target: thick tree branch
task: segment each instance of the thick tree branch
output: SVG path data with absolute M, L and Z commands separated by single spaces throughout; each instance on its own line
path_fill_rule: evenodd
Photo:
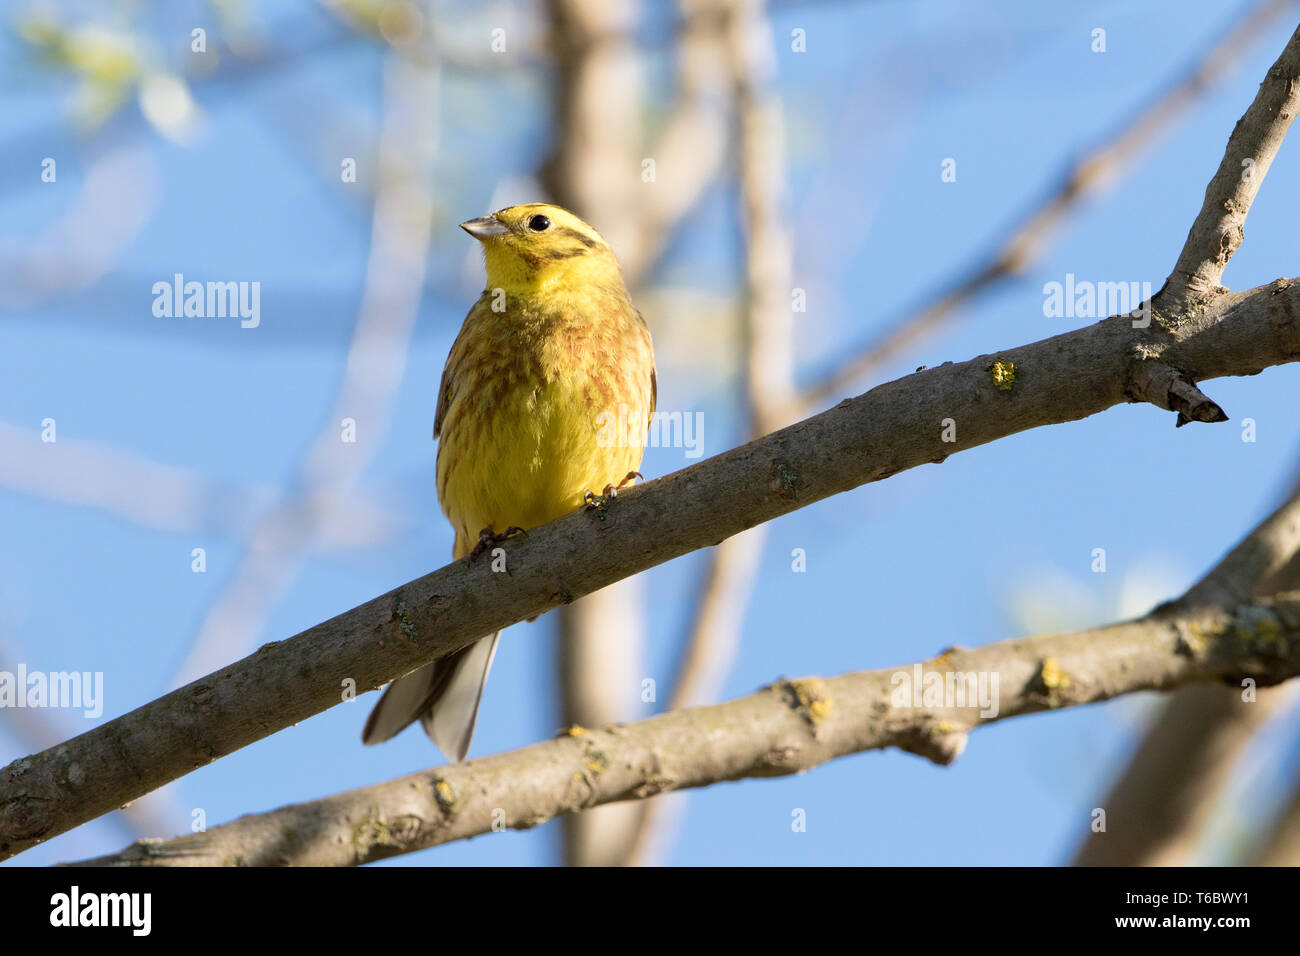
M 1276 609 L 1247 597 L 1300 553 L 1300 492 L 1299 488 L 1176 602 L 1161 606 L 1141 620 L 1071 635 L 1021 639 L 969 652 L 952 650 L 918 668 L 945 674 L 983 674 L 992 694 L 979 704 L 996 701 L 997 715 L 968 708 L 917 707 L 912 697 L 877 699 L 885 686 L 894 693 L 908 670 L 849 676 L 875 678 L 872 714 L 886 734 L 861 748 L 898 746 L 947 764 L 963 750 L 966 730 L 1005 713 L 1003 670 L 992 665 L 1014 645 L 1032 646 L 1038 669 L 1027 682 L 1018 674 L 1013 709 L 1046 701 L 1049 708 L 1087 702 L 1099 668 L 1114 667 L 1137 683 L 1106 688 L 1105 697 L 1141 689 L 1163 665 L 1150 657 L 1131 670 L 1125 662 L 1133 644 L 1142 643 L 1144 655 L 1158 646 L 1161 633 L 1177 635 L 1170 657 L 1189 656 L 1208 666 L 1214 658 L 1204 625 L 1209 619 L 1228 655 L 1246 655 L 1236 668 L 1245 675 L 1250 656 L 1300 658 L 1300 644 L 1283 633 L 1289 613 L 1300 624 L 1300 605 L 1284 611 L 1300 593 L 1282 598 Z M 245 817 L 204 834 L 167 841 L 141 841 L 121 852 L 92 862 L 111 865 L 354 864 L 459 838 L 446 831 L 446 817 L 460 814 L 446 793 L 473 792 L 493 809 L 486 829 L 521 826 L 604 802 L 593 782 L 611 766 L 624 766 L 585 731 L 577 736 L 591 745 L 563 756 L 555 781 L 580 780 L 592 789 L 575 791 L 587 802 L 570 807 L 571 788 L 529 790 L 533 761 L 525 756 L 557 745 L 547 743 L 466 766 L 482 768 L 465 779 L 449 783 L 448 771 L 416 775 L 318 801 Z M 1225 755 L 1236 740 L 1261 722 L 1271 705 L 1244 703 L 1238 690 L 1188 682 L 1162 720 L 1165 735 L 1146 744 L 1149 758 L 1159 762 L 1160 774 L 1144 773 L 1145 786 L 1128 774 L 1106 802 L 1108 830 L 1092 836 L 1078 858 L 1081 864 L 1168 860 L 1187 819 L 1203 817 L 1229 765 Z M 732 730 L 732 734 L 694 734 L 665 754 L 656 750 L 646 723 L 605 729 L 637 758 L 625 766 L 651 769 L 631 792 L 639 798 L 682 786 L 667 768 L 695 760 L 718 764 L 714 751 L 738 746 L 733 736 L 747 732 L 737 713 L 735 722 L 711 721 Z M 829 696 L 815 680 L 776 684 L 790 690 L 789 704 L 802 711 L 815 739 L 823 722 L 846 701 Z M 1158 813 L 1159 779 L 1194 780 L 1209 776 L 1204 787 L 1183 786 L 1178 805 Z M 1168 744 L 1180 724 L 1191 721 L 1218 745 L 1181 750 Z M 691 740 L 707 740 L 706 755 L 686 756 Z M 693 727 L 695 712 L 675 708 L 670 715 Z M 1067 647 L 1086 646 L 1091 658 L 1078 664 Z M 1136 641 L 1133 629 L 1149 628 L 1153 639 Z M 737 708 L 751 697 L 707 711 Z M 1234 674 L 1231 668 L 1212 671 L 1218 677 Z
M 491 632 L 839 492 L 1038 426 L 1077 420 L 1130 400 L 1135 369 L 1153 352 L 1199 381 L 1254 372 L 1300 358 L 1300 284 L 1281 280 L 1251 291 L 1219 294 L 1190 313 L 1136 330 L 1130 316 L 1120 316 L 1025 346 L 905 376 L 790 427 L 629 491 L 604 508 L 576 512 L 518 538 L 508 548 L 508 573 L 494 573 L 487 562 L 458 561 L 220 670 L 52 749 L 16 761 L 0 771 L 0 856 L 5 858 L 120 806 L 192 770 L 334 705 L 349 691 L 366 692 Z M 955 423 L 955 441 L 943 441 L 948 419 Z
M 952 649 L 921 664 L 821 679 L 782 680 L 750 696 L 717 705 L 674 712 L 629 725 L 577 731 L 520 750 L 424 772 L 317 801 L 244 817 L 206 832 L 165 842 L 145 841 L 82 865 L 354 865 L 507 828 L 529 828 L 557 816 L 609 803 L 746 778 L 784 776 L 808 770 L 836 757 L 894 746 L 946 766 L 963 751 L 968 730 L 1009 717 L 1106 700 L 1122 694 L 1220 680 L 1235 684 L 1245 676 L 1270 685 L 1300 674 L 1300 592 L 1270 600 L 1225 608 L 1159 609 L 1143 619 L 1076 633 L 1013 639 L 975 650 Z M 977 702 L 976 695 L 927 698 L 924 691 L 937 676 L 938 686 L 972 688 L 981 679 L 992 692 Z
M 1188 238 L 1162 294 L 1176 308 L 1194 298 L 1215 292 L 1228 262 L 1244 240 L 1244 225 L 1249 209 L 1300 107 L 1300 27 L 1298 27 L 1284 50 L 1270 69 L 1253 102 L 1234 129 L 1219 168 L 1207 188 L 1204 203 L 1189 232 Z
M 111 865 L 160 865 L 287 864 L 348 865 L 423 848 L 458 837 L 439 834 L 448 800 L 437 795 L 445 773 L 417 775 L 309 803 L 245 817 L 202 834 L 165 842 L 143 841 L 92 863 Z M 1215 593 L 1226 599 L 1225 606 L 1248 605 L 1232 615 L 1240 652 L 1257 640 L 1269 643 L 1271 618 L 1248 600 L 1236 603 L 1232 597 L 1271 579 L 1300 549 L 1300 492 L 1300 487 L 1177 602 L 1158 609 L 1142 621 L 1185 632 L 1187 646 L 1180 652 L 1205 652 L 1200 614 L 1222 612 L 1206 604 Z M 512 759 L 538 750 L 534 747 L 490 759 L 497 770 L 480 770 L 459 788 L 480 792 L 493 810 L 489 829 L 534 824 L 538 818 L 585 808 L 560 806 L 552 792 L 552 803 L 518 807 L 516 776 L 532 769 L 530 756 L 516 767 Z M 944 763 L 954 758 L 964 744 L 967 727 L 947 714 L 913 709 L 913 701 L 896 701 L 875 704 L 877 720 L 892 727 L 895 738 L 877 746 L 906 746 L 917 734 L 937 744 L 925 754 Z M 1057 637 L 1025 639 L 1035 644 L 1040 662 L 1034 693 L 1047 693 L 1050 705 L 1061 705 L 1072 682 L 1078 692 L 1083 669 L 1062 664 L 1068 658 L 1050 646 Z M 1174 699 L 1191 694 L 1200 702 L 1237 700 L 1224 715 L 1254 727 L 1268 705 L 1246 706 L 1234 690 L 1190 683 Z M 1146 805 L 1127 798 L 1107 801 L 1109 824 L 1106 837 L 1124 836 L 1120 843 L 1152 844 L 1132 834 L 1133 820 Z M 813 682 L 783 682 L 795 691 L 789 702 L 824 720 L 837 703 L 821 695 Z M 658 768 L 655 776 L 647 776 L 633 793 L 637 798 L 661 792 L 665 766 L 683 757 L 657 753 L 641 767 Z M 568 755 L 558 779 L 571 770 L 574 782 L 594 774 L 585 751 Z M 1166 774 L 1180 774 L 1182 761 L 1212 767 L 1223 746 L 1162 765 Z M 644 724 L 606 729 L 624 738 L 643 734 Z M 1015 641 L 971 652 L 982 663 Z M 1102 643 L 1131 624 L 1089 631 Z M 939 656 L 948 674 L 960 670 L 954 650 Z M 1183 816 L 1195 812 L 1202 801 L 1184 801 Z M 876 676 L 888 674 L 890 689 L 900 686 L 895 672 L 880 671 Z M 1300 649 L 1278 645 L 1279 653 L 1294 656 Z M 609 754 L 602 749 L 597 765 L 610 766 Z M 729 745 L 709 734 L 709 747 Z M 988 674 L 965 663 L 963 673 Z M 672 715 L 682 715 L 685 705 L 674 705 Z M 1001 672 L 996 693 L 1001 711 Z M 1108 848 L 1115 851 L 1117 840 L 1107 839 Z M 483 768 L 490 762 L 477 760 L 472 766 Z M 513 816 L 507 814 L 506 803 L 516 808 Z M 1093 653 L 1105 659 L 1105 653 L 1094 646 Z M 411 789 L 419 806 L 411 806 Z

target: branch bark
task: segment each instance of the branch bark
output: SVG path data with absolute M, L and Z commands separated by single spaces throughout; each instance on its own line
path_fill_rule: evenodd
M 366 692 L 489 633 L 839 492 L 1038 426 L 1077 420 L 1130 400 L 1135 369 L 1153 350 L 1198 381 L 1244 374 L 1300 358 L 1300 281 L 1282 281 L 1245 292 L 1217 294 L 1185 314 L 1135 329 L 1130 316 L 1119 316 L 1032 344 L 905 376 L 785 429 L 629 491 L 603 509 L 575 511 L 508 544 L 508 574 L 467 558 L 415 580 L 283 642 L 268 644 L 248 657 L 47 751 L 15 761 L 0 771 L 0 858 L 5 858 L 120 806 L 190 771 L 336 704 L 353 691 Z M 944 419 L 956 422 L 955 441 L 943 442 Z
M 947 766 L 963 751 L 970 729 L 1010 717 L 1106 700 L 1122 694 L 1218 680 L 1235 683 L 1245 676 L 1270 685 L 1300 674 L 1300 591 L 1273 599 L 1224 608 L 1164 606 L 1141 619 L 1082 632 L 1008 640 L 976 650 L 953 649 L 912 667 L 849 674 L 829 679 L 782 680 L 749 696 L 717 705 L 673 712 L 631 725 L 571 731 L 561 737 L 515 751 L 416 774 L 320 800 L 244 817 L 219 827 L 166 842 L 146 841 L 80 865 L 355 865 L 507 828 L 529 828 L 561 814 L 719 782 L 797 774 L 840 756 L 893 746 Z M 917 695 L 932 674 L 961 683 L 963 674 L 985 679 L 994 692 L 981 702 L 955 696 L 935 703 Z
M 1147 655 L 1164 632 L 1177 634 L 1173 653 L 1210 662 L 1215 656 L 1204 624 L 1208 620 L 1226 655 L 1300 658 L 1300 646 L 1283 633 L 1293 611 L 1283 610 L 1300 591 L 1271 608 L 1249 597 L 1300 554 L 1300 492 L 1300 487 L 1177 601 L 1158 608 L 1140 621 L 1081 632 L 1093 658 L 1078 665 L 1069 649 L 1080 642 L 1080 636 L 1028 638 L 970 652 L 951 650 L 918 667 L 950 674 L 998 675 L 991 699 L 1001 712 L 1004 672 L 990 666 L 1017 643 L 1034 647 L 1039 670 L 1026 684 L 1018 674 L 1012 686 L 1021 688 L 1012 707 L 1025 707 L 1037 700 L 1051 707 L 1087 702 L 1089 682 L 1100 687 L 1096 667 L 1116 668 L 1139 683 L 1106 690 L 1107 697 L 1144 688 L 1157 664 L 1146 662 L 1131 671 L 1125 662 L 1135 644 Z M 300 863 L 346 865 L 434 845 L 449 810 L 440 775 L 421 774 L 315 802 L 248 817 L 200 835 L 166 842 L 142 841 L 96 863 L 162 865 L 237 863 Z M 1243 732 L 1249 734 L 1281 698 L 1276 691 L 1249 705 L 1236 690 L 1191 682 L 1178 692 L 1144 749 L 1161 771 L 1152 775 L 1146 761 L 1133 761 L 1144 773 L 1125 775 L 1107 800 L 1108 828 L 1085 843 L 1078 862 L 1085 865 L 1124 862 L 1173 862 L 1191 822 L 1205 818 L 1231 764 L 1229 758 Z M 876 740 L 873 746 L 900 746 L 947 764 L 963 750 L 966 731 L 991 716 L 968 708 L 916 708 L 913 698 L 894 699 L 894 688 L 913 671 L 875 672 L 877 679 L 888 674 L 889 702 L 872 701 L 872 715 L 894 736 Z M 481 784 L 462 783 L 494 805 L 490 825 L 494 829 L 581 809 L 556 802 L 556 792 L 535 794 L 523 809 L 515 801 L 518 769 L 510 762 L 504 770 L 484 771 Z M 786 681 L 790 706 L 804 711 L 814 735 L 838 703 L 815 681 Z M 674 779 L 664 768 L 702 757 L 681 756 L 690 743 L 667 753 L 653 752 L 634 765 L 655 770 L 633 792 L 638 797 L 659 793 Z M 583 752 L 594 761 L 572 769 L 574 782 L 603 773 L 612 763 L 603 749 Z M 726 724 L 732 735 L 706 734 L 706 753 L 738 746 L 732 736 L 744 732 L 742 723 Z M 1157 805 L 1166 777 L 1182 782 L 1175 807 Z M 605 728 L 623 738 L 642 734 L 646 724 Z M 437 810 L 427 800 L 410 813 L 410 790 L 432 795 Z M 1204 732 L 1187 736 L 1178 728 L 1189 721 Z M 1153 638 L 1136 640 L 1131 629 L 1149 629 Z M 1205 737 L 1206 746 L 1178 746 Z M 656 806 L 664 801 L 636 801 L 633 805 Z
M 1180 307 L 1196 297 L 1215 293 L 1228 262 L 1244 240 L 1244 220 L 1300 106 L 1300 26 L 1261 84 L 1255 99 L 1234 129 L 1217 172 L 1207 187 L 1202 209 L 1191 226 L 1187 240 L 1163 293 L 1174 307 Z

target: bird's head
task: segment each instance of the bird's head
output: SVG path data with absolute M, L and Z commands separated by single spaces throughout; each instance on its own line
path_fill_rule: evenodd
M 511 206 L 493 214 L 462 222 L 461 227 L 484 246 L 488 288 L 503 288 L 507 295 L 524 295 L 559 289 L 574 283 L 624 286 L 616 257 L 598 232 L 575 215 L 557 206 L 539 203 Z

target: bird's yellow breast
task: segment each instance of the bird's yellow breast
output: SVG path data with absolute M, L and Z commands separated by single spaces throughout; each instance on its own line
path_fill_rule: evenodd
M 472 309 L 451 352 L 443 379 L 437 476 L 439 502 L 457 532 L 456 556 L 466 553 L 484 528 L 500 533 L 510 526 L 528 528 L 543 524 L 579 507 L 587 490 L 598 494 L 639 467 L 644 447 L 645 425 L 653 409 L 653 358 L 648 330 L 623 293 L 594 289 L 577 296 L 519 297 L 507 303 L 504 311 L 492 312 L 493 295 L 488 291 Z

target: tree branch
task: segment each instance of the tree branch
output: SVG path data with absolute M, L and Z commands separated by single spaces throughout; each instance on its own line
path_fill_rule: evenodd
M 1056 188 L 970 271 L 952 281 L 932 300 L 886 327 L 884 332 L 858 348 L 829 373 L 806 388 L 797 398 L 795 411 L 804 414 L 842 392 L 954 315 L 960 308 L 1000 282 L 1022 273 L 1040 254 L 1074 208 L 1103 191 L 1216 81 L 1222 77 L 1256 38 L 1284 12 L 1296 9 L 1294 0 L 1271 0 L 1254 9 L 1233 29 L 1225 32 L 1182 78 L 1126 124 L 1114 137 L 1076 160 Z
M 963 751 L 968 730 L 1009 717 L 1106 700 L 1122 694 L 1218 680 L 1234 683 L 1246 676 L 1270 685 L 1300 674 L 1300 592 L 1228 608 L 1160 609 L 1139 620 L 1071 634 L 1020 638 L 973 650 L 954 649 L 911 667 L 849 674 L 829 679 L 782 680 L 754 694 L 722 704 L 673 712 L 630 725 L 578 731 L 515 751 L 416 774 L 320 800 L 244 817 L 211 830 L 166 841 L 146 841 L 81 865 L 355 865 L 507 828 L 530 828 L 556 816 L 605 804 L 738 779 L 784 776 L 802 772 L 837 757 L 893 746 L 947 766 Z M 966 687 L 973 676 L 993 691 L 978 703 L 973 693 L 932 702 L 923 696 L 931 676 Z
M 14 762 L 0 771 L 0 858 L 8 857 L 128 802 L 177 777 L 336 704 L 350 691 L 366 692 L 489 633 L 826 497 L 1030 428 L 1083 418 L 1129 400 L 1135 369 L 1151 351 L 1200 380 L 1244 374 L 1300 358 L 1300 284 L 1281 280 L 1267 287 L 1216 296 L 1184 317 L 1135 330 L 1130 316 L 1119 316 L 1032 344 L 905 376 L 789 427 L 627 492 L 605 508 L 575 511 L 508 544 L 508 573 L 494 573 L 488 564 L 462 559 L 229 666 L 52 749 Z M 955 441 L 943 441 L 946 419 L 955 422 Z
M 1228 262 L 1244 240 L 1244 222 L 1256 195 L 1300 107 L 1300 26 L 1295 32 L 1261 84 L 1256 98 L 1231 133 L 1222 162 L 1207 188 L 1203 206 L 1192 225 L 1184 247 L 1162 294 L 1176 308 L 1194 298 L 1215 292 Z
M 318 801 L 245 817 L 202 834 L 169 841 L 141 841 L 118 853 L 89 862 L 106 865 L 166 865 L 283 864 L 349 865 L 416 850 L 472 834 L 440 835 L 450 793 L 478 791 L 492 808 L 489 829 L 534 825 L 542 818 L 587 808 L 558 806 L 554 794 L 528 794 L 529 805 L 518 806 L 519 785 L 501 785 L 502 780 L 526 779 L 535 762 L 528 755 L 554 744 L 543 744 L 491 759 L 491 767 L 443 791 L 444 772 L 419 774 Z M 1300 492 L 1299 488 L 1178 601 L 1158 609 L 1139 622 L 1160 629 L 1172 627 L 1184 636 L 1178 652 L 1204 655 L 1206 647 L 1200 614 L 1222 612 L 1205 604 L 1213 592 L 1230 599 L 1273 577 L 1300 549 Z M 966 727 L 947 713 L 914 711 L 906 699 L 901 708 L 891 695 L 890 703 L 876 702 L 871 710 L 878 724 L 891 726 L 894 738 L 875 746 L 904 746 L 915 736 L 932 741 L 922 752 L 943 763 L 954 759 L 964 745 Z M 1057 640 L 1074 641 L 1074 637 L 1029 638 L 1039 662 L 1034 693 L 1046 694 L 1049 705 L 1061 705 L 1071 684 L 1078 694 L 1083 669 L 1061 664 L 1068 657 L 1053 645 Z M 1273 642 L 1269 616 L 1246 600 L 1247 609 L 1232 614 L 1238 652 L 1258 641 Z M 601 743 L 567 756 L 555 779 L 562 781 L 571 770 L 575 782 L 603 772 L 592 769 L 591 757 L 598 768 L 614 765 Z M 977 651 L 943 653 L 944 673 L 983 673 L 984 660 L 1018 642 L 1007 642 Z M 789 702 L 824 720 L 837 702 L 822 695 L 814 681 L 782 682 L 795 690 Z M 656 752 L 635 766 L 654 768 L 632 792 L 636 799 L 662 792 L 673 756 Z M 1108 803 L 1110 834 L 1130 832 L 1133 802 Z M 1173 698 L 1193 692 L 1198 700 L 1237 698 L 1230 690 L 1192 683 Z M 1242 713 L 1239 700 L 1232 717 L 1253 724 L 1268 708 L 1264 702 Z M 623 740 L 643 734 L 646 723 L 605 729 Z M 1083 633 L 1099 635 L 1098 645 L 1134 626 L 1125 624 Z M 689 740 L 707 739 L 709 748 L 735 746 L 711 733 L 705 739 L 694 733 Z M 966 652 L 981 661 L 975 671 L 956 657 Z M 897 672 L 880 671 L 892 689 L 899 685 Z M 1300 649 L 1278 644 L 1278 652 L 1295 656 Z M 1106 661 L 1110 652 L 1094 645 L 1092 654 Z M 672 715 L 693 726 L 693 721 L 675 706 Z M 999 671 L 998 703 L 1001 710 L 1002 675 Z M 735 734 L 746 724 L 736 714 Z M 487 768 L 487 760 L 469 766 Z M 1199 765 L 1214 765 L 1208 756 Z
M 915 670 L 849 676 L 876 678 L 869 702 L 876 725 L 889 736 L 874 736 L 863 748 L 898 746 L 947 764 L 963 750 L 966 732 L 986 719 L 996 719 L 1006 709 L 1001 697 L 1004 674 L 997 663 L 1016 645 L 1035 648 L 1027 656 L 1013 651 L 1009 656 L 1039 665 L 1027 684 L 1022 673 L 1012 685 L 1021 689 L 1012 709 L 1045 701 L 1049 707 L 1088 702 L 1088 685 L 1102 686 L 1094 672 L 1107 666 L 1138 683 L 1107 689 L 1105 696 L 1149 688 L 1144 683 L 1162 666 L 1151 657 L 1130 670 L 1124 662 L 1136 644 L 1148 655 L 1159 643 L 1160 634 L 1176 634 L 1172 658 L 1184 654 L 1207 666 L 1214 657 L 1203 623 L 1210 619 L 1227 655 L 1281 655 L 1300 665 L 1300 646 L 1277 628 L 1289 613 L 1250 601 L 1252 591 L 1275 576 L 1300 550 L 1300 487 L 1179 599 L 1134 622 L 1082 632 L 1004 642 L 973 652 L 950 650 L 926 665 L 945 674 L 998 674 L 992 692 L 999 714 L 992 717 L 971 708 L 918 709 L 906 694 L 901 702 L 894 698 L 899 673 L 915 675 Z M 625 746 L 630 737 L 634 760 L 613 759 L 603 743 L 590 742 L 587 731 L 576 735 L 590 745 L 563 757 L 555 781 L 582 781 L 592 787 L 586 803 L 568 807 L 571 788 L 526 793 L 524 806 L 518 805 L 520 786 L 500 781 L 530 780 L 533 760 L 522 756 L 554 745 L 542 744 L 468 765 L 480 775 L 448 783 L 447 772 L 420 774 L 322 800 L 253 815 L 196 836 L 162 842 L 141 840 L 124 851 L 92 862 L 105 865 L 351 864 L 416 850 L 486 830 L 443 835 L 446 815 L 460 812 L 448 794 L 471 791 L 493 806 L 487 829 L 535 824 L 556 815 L 606 802 L 591 782 L 612 765 L 652 769 L 632 791 L 635 798 L 681 787 L 667 770 L 676 762 L 702 760 L 681 755 L 692 747 L 657 751 L 647 723 L 607 728 Z M 1105 834 L 1092 834 L 1078 861 L 1085 865 L 1167 857 L 1184 819 L 1202 816 L 1228 767 L 1224 754 L 1245 727 L 1247 733 L 1267 715 L 1270 704 L 1245 705 L 1237 692 L 1189 681 L 1164 717 L 1165 736 L 1147 743 L 1148 757 L 1164 756 L 1161 773 L 1144 775 L 1149 782 L 1166 777 L 1197 779 L 1216 771 L 1202 788 L 1186 787 L 1176 812 L 1154 814 L 1152 785 L 1137 786 L 1130 772 L 1106 802 L 1109 818 Z M 818 681 L 779 682 L 791 691 L 788 704 L 802 710 L 816 739 L 820 726 L 844 698 L 826 695 Z M 737 713 L 734 720 L 708 721 L 731 730 L 730 734 L 698 734 L 699 720 L 675 708 L 669 716 L 698 729 L 683 738 L 708 741 L 704 753 L 735 748 L 747 725 Z M 1180 752 L 1165 739 L 1182 723 L 1195 722 L 1207 732 L 1221 721 L 1220 746 Z M 1134 828 L 1159 816 L 1161 825 L 1144 835 Z M 1084 646 L 1091 657 L 1080 665 L 1069 648 Z M 744 705 L 745 698 L 707 711 L 719 711 Z M 1295 605 L 1300 591 L 1280 601 Z M 1153 637 L 1137 639 L 1144 627 Z

